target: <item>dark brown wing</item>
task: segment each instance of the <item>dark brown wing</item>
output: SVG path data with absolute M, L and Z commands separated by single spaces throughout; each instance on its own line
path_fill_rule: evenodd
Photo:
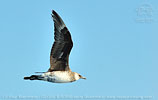
M 71 50 L 73 46 L 73 44 L 70 33 L 62 20 L 58 14 L 53 10 L 52 13 L 52 15 L 54 23 L 54 37 L 55 41 L 51 50 L 50 59 L 50 67 L 48 71 L 48 72 L 55 71 L 66 71 L 70 70 L 69 65 L 69 55 Z

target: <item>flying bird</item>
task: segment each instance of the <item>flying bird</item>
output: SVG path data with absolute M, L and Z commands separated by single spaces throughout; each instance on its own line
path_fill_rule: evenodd
M 47 72 L 40 72 L 43 74 L 39 75 L 32 75 L 29 77 L 24 77 L 24 80 L 39 80 L 51 82 L 56 83 L 66 83 L 73 82 L 80 79 L 86 79 L 86 78 L 82 76 L 78 73 L 74 72 L 72 72 L 69 66 L 69 57 L 71 50 L 73 46 L 73 41 L 72 43 L 71 35 L 68 29 L 59 15 L 53 10 L 51 15 L 53 19 L 54 23 L 54 40 L 55 40 L 52 47 L 50 55 L 50 67 Z

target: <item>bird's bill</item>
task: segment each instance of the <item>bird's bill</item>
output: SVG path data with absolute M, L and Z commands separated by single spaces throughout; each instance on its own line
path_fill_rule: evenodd
M 81 79 L 85 79 L 86 81 L 86 77 L 81 77 Z

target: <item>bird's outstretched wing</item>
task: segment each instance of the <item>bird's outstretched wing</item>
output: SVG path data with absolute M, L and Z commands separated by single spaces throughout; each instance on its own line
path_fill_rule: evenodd
M 70 70 L 69 65 L 69 55 L 71 50 L 73 46 L 73 44 L 70 33 L 60 16 L 53 10 L 52 12 L 52 16 L 54 23 L 54 38 L 55 40 L 51 50 L 50 57 L 50 69 L 49 67 L 48 72 L 55 71 L 66 71 Z

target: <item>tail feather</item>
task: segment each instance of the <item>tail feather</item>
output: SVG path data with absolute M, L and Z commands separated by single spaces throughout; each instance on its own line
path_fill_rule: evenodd
M 30 79 L 30 77 L 24 77 L 24 80 L 26 80 Z
M 44 72 L 34 72 L 37 73 L 46 73 Z
M 41 79 L 40 75 L 33 75 L 29 77 L 24 77 L 24 80 L 41 80 L 40 77 Z

